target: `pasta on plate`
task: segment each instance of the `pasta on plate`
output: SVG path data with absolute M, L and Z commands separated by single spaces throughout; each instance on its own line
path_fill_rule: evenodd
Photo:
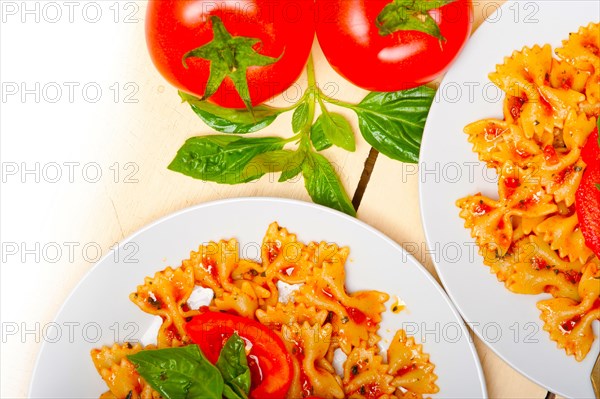
M 380 351 L 378 330 L 389 294 L 371 290 L 348 292 L 345 286 L 345 266 L 350 249 L 325 242 L 300 243 L 296 235 L 274 222 L 268 228 L 261 247 L 262 263 L 239 258 L 239 245 L 235 239 L 204 244 L 177 268 L 168 267 L 145 280 L 129 297 L 140 309 L 163 319 L 155 345 L 144 348 L 139 344 L 121 343 L 93 350 L 91 354 L 95 366 L 110 390 L 100 398 L 155 399 L 162 397 L 143 380 L 127 357 L 145 349 L 180 347 L 192 344 L 184 325 L 192 317 L 207 311 L 225 312 L 255 320 L 267 326 L 281 338 L 292 359 L 293 379 L 286 397 L 296 399 L 313 395 L 322 398 L 366 398 L 370 399 L 419 398 L 439 391 L 435 369 L 423 347 L 401 330 L 397 331 L 386 353 Z M 196 286 L 213 290 L 214 295 L 210 305 L 196 309 L 187 304 Z M 333 358 L 340 350 L 345 356 L 342 376 L 336 373 Z M 281 283 L 299 285 L 285 300 L 280 292 Z
M 592 23 L 569 36 L 555 52 L 558 58 L 553 57 L 550 45 L 526 47 L 506 58 L 488 78 L 506 93 L 503 108 L 504 120 L 484 119 L 465 126 L 465 132 L 480 160 L 498 172 L 498 199 L 493 199 L 479 193 L 457 200 L 460 213 L 477 244 L 485 264 L 510 291 L 522 294 L 550 293 L 554 298 L 538 302 L 545 329 L 558 346 L 580 361 L 585 358 L 595 338 L 591 327 L 592 321 L 600 319 L 600 261 L 585 244 L 574 207 L 576 192 L 586 166 L 581 157 L 581 150 L 595 127 L 600 110 L 600 24 Z

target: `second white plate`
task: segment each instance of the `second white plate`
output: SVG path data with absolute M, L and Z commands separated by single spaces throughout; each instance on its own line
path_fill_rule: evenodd
M 380 331 L 382 346 L 387 347 L 396 330 L 402 327 L 419 342 L 424 342 L 424 350 L 430 354 L 438 376 L 439 394 L 432 396 L 443 398 L 486 398 L 485 384 L 479 361 L 467 329 L 445 293 L 425 269 L 396 243 L 362 222 L 336 211 L 313 204 L 289 200 L 256 198 L 231 200 L 200 205 L 169 216 L 143 229 L 120 244 L 118 250 L 102 259 L 83 280 L 70 296 L 54 322 L 54 326 L 65 333 L 44 343 L 35 369 L 30 392 L 30 398 L 96 398 L 107 389 L 93 366 L 89 353 L 91 349 L 119 341 L 143 340 L 145 333 L 151 329 L 154 318 L 142 312 L 127 297 L 145 277 L 163 269 L 168 265 L 179 266 L 199 244 L 228 237 L 236 237 L 240 243 L 241 256 L 245 258 L 259 258 L 263 235 L 271 222 L 277 221 L 304 241 L 323 240 L 349 246 L 351 253 L 346 266 L 348 290 L 375 289 L 391 294 L 388 310 L 395 296 L 406 303 L 407 310 L 397 314 L 386 312 Z
M 590 380 L 590 373 L 599 350 L 598 338 L 584 362 L 578 362 L 556 346 L 542 326 L 536 302 L 550 295 L 525 296 L 509 292 L 484 265 L 473 240 L 458 215 L 459 211 L 455 204 L 456 199 L 479 192 L 498 198 L 495 172 L 488 170 L 478 160 L 463 132 L 464 126 L 479 119 L 495 117 L 502 118 L 502 94 L 487 77 L 504 58 L 525 46 L 549 43 L 555 48 L 572 32 L 591 22 L 597 22 L 600 14 L 600 3 L 595 1 L 558 1 L 518 2 L 507 2 L 479 28 L 443 80 L 427 120 L 420 155 L 420 203 L 426 238 L 438 273 L 450 296 L 466 321 L 486 344 L 513 367 L 532 380 L 553 392 L 567 397 L 590 398 L 594 396 Z M 599 323 L 594 323 L 595 333 L 598 337 Z M 498 7 L 491 2 L 489 7 Z

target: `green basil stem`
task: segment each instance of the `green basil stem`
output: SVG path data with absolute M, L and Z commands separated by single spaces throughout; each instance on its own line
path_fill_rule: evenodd
M 319 92 L 317 87 L 315 73 L 314 63 L 312 55 L 310 53 L 307 65 L 307 75 L 308 85 L 307 92 L 304 94 L 308 96 L 308 115 L 306 123 L 302 128 L 299 133 L 301 137 L 300 144 L 300 148 L 302 151 L 306 151 L 310 150 L 310 132 L 314 121 L 316 104 L 316 100 L 319 96 Z
M 319 90 L 319 99 L 331 104 L 345 108 L 351 109 L 355 109 L 356 105 L 354 104 L 339 100 L 336 99 L 328 96 L 323 93 L 323 92 Z

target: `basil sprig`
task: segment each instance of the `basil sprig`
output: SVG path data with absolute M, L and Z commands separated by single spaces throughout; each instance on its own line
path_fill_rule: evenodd
M 245 342 L 235 333 L 226 342 L 215 365 L 211 364 L 206 358 L 197 345 L 190 345 L 182 347 L 141 351 L 128 357 L 140 375 L 154 390 L 158 392 L 166 399 L 182 399 L 189 398 L 220 399 L 224 396 L 228 399 L 247 399 L 250 388 L 251 378 L 245 352 Z
M 355 151 L 356 145 L 354 133 L 350 123 L 344 115 L 329 111 L 327 104 L 349 109 L 356 113 L 361 134 L 369 144 L 386 156 L 404 162 L 417 163 L 426 116 L 436 93 L 433 89 L 423 86 L 408 90 L 386 93 L 370 92 L 359 104 L 353 104 L 328 97 L 317 87 L 312 59 L 310 57 L 307 68 L 308 76 L 308 88 L 304 96 L 295 104 L 286 108 L 275 108 L 262 105 L 252 108 L 252 112 L 245 110 L 225 109 L 185 93 L 180 93 L 182 100 L 190 105 L 195 113 L 213 129 L 227 134 L 195 137 L 187 140 L 169 166 L 170 169 L 198 179 L 226 184 L 237 184 L 251 181 L 270 173 L 280 173 L 279 182 L 287 181 L 302 174 L 307 192 L 315 202 L 355 216 L 356 212 L 334 166 L 320 152 L 334 146 L 350 151 Z M 255 132 L 269 125 L 281 114 L 293 110 L 292 131 L 296 134 L 288 138 L 274 137 L 251 138 L 235 135 Z M 322 113 L 315 119 L 315 110 L 318 104 Z M 295 149 L 286 146 L 293 143 L 297 145 Z

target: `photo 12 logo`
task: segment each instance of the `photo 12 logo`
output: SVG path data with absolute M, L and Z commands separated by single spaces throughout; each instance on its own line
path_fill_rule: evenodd
M 33 183 L 97 183 L 103 181 L 110 181 L 114 183 L 138 183 L 139 181 L 136 176 L 140 169 L 137 163 L 131 162 L 120 163 L 116 162 L 110 165 L 106 166 L 96 162 L 87 162 L 83 163 L 74 161 L 70 162 L 14 162 L 8 161 L 0 163 L 1 180 L 3 184 L 10 183 L 20 183 L 24 184 Z
M 121 104 L 136 104 L 140 102 L 137 97 L 139 90 L 139 85 L 134 82 L 114 82 L 110 84 L 101 84 L 97 82 L 9 82 L 2 82 L 0 89 L 0 96 L 2 103 L 46 103 L 50 104 L 63 103 L 82 103 L 95 104 L 101 101 Z
M 49 24 L 66 23 L 77 23 L 81 22 L 95 24 L 104 21 L 115 23 L 137 23 L 141 21 L 139 4 L 132 1 L 127 2 L 119 1 L 112 2 L 108 1 L 64 1 L 60 2 L 54 1 L 0 1 L 1 23 L 45 23 Z
M 107 341 L 137 343 L 140 339 L 139 335 L 141 331 L 140 326 L 134 322 L 114 322 L 113 324 L 104 326 L 95 321 L 88 321 L 84 322 L 80 321 L 50 322 L 46 323 L 36 322 L 31 323 L 29 322 L 6 321 L 1 323 L 1 340 L 2 344 L 19 342 L 20 343 L 46 343 L 50 344 L 83 342 L 90 343 L 109 342 Z
M 52 264 L 61 263 L 67 263 L 72 264 L 80 262 L 94 263 L 100 260 L 104 254 L 103 246 L 97 242 L 78 242 L 74 241 L 56 242 L 39 242 L 41 241 L 29 242 L 3 241 L 0 246 L 0 256 L 3 264 L 10 262 L 19 262 L 23 264 L 30 263 L 48 263 Z M 137 256 L 139 252 L 139 245 L 135 242 L 127 242 L 122 245 L 116 243 L 108 249 L 108 253 L 112 253 L 112 258 L 115 263 L 130 263 L 135 264 L 139 262 Z

